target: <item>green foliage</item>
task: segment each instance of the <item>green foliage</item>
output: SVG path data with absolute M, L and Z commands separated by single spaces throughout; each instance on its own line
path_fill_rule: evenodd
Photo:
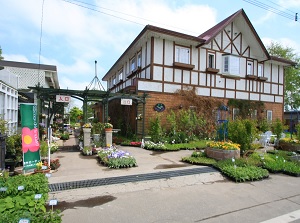
M 30 222 L 37 223 L 41 222 L 52 223 L 59 223 L 62 221 L 61 218 L 60 211 L 51 212 L 47 212 L 45 205 L 47 201 L 48 197 L 49 188 L 48 187 L 48 181 L 44 174 L 35 174 L 26 176 L 24 175 L 19 175 L 12 177 L 0 177 L 0 187 L 8 190 L 0 192 L 0 222 L 11 223 L 19 222 L 20 218 L 25 218 L 30 219 Z M 35 199 L 35 194 L 41 194 L 41 199 Z M 22 185 L 24 188 L 22 191 L 17 188 Z
M 299 141 L 300 139 L 300 124 L 297 124 L 295 127 L 297 132 L 296 133 L 296 137 Z
M 270 130 L 270 125 L 266 118 L 259 120 L 258 124 L 259 128 L 260 131 L 264 133 L 269 130 Z
M 228 139 L 235 143 L 236 143 L 240 144 L 240 148 L 242 153 L 246 150 L 251 149 L 251 144 L 256 136 L 257 133 L 255 121 L 248 119 L 236 119 L 238 120 L 230 121 L 228 124 Z
M 48 143 L 47 142 L 42 140 L 41 142 L 40 140 L 40 149 L 41 157 L 47 157 L 48 155 Z
M 0 115 L 0 132 L 1 134 L 5 134 L 8 130 L 7 128 L 7 124 L 8 122 L 7 121 L 3 119 L 2 115 Z
M 60 139 L 63 140 L 68 140 L 70 136 L 69 137 L 69 133 L 63 133 L 62 135 L 61 133 Z
M 0 45 L 0 60 L 3 60 L 4 58 L 2 55 L 2 49 Z
M 80 121 L 79 117 L 82 117 L 83 115 L 83 111 L 77 107 L 72 107 L 74 108 L 70 109 L 70 121 L 71 123 L 75 123 Z
M 92 133 L 93 134 L 102 134 L 102 133 L 104 129 L 104 123 L 98 122 L 94 123 L 92 125 L 92 131 L 91 129 Z
M 202 165 L 210 166 L 216 163 L 217 161 L 211 158 L 208 158 L 205 153 L 199 151 L 194 151 L 190 157 L 184 157 L 183 156 L 182 161 L 185 162 L 193 164 Z
M 276 136 L 278 140 L 279 139 L 281 138 L 281 134 L 282 134 L 284 129 L 284 125 L 282 124 L 281 120 L 277 118 L 276 120 L 272 125 L 273 132 Z
M 116 169 L 123 168 L 128 168 L 137 166 L 136 161 L 134 157 L 129 157 L 127 158 L 111 158 L 107 160 L 109 161 L 105 164 L 110 168 L 114 168 Z
M 233 166 L 230 165 L 222 167 L 222 173 L 229 177 L 233 179 L 237 182 L 242 182 L 249 181 L 260 180 L 268 177 L 269 175 L 268 171 L 259 167 L 253 166 Z
M 163 130 L 161 124 L 161 120 L 160 116 L 156 115 L 155 117 L 150 118 L 150 121 L 149 134 L 151 137 L 152 141 L 156 143 L 162 141 L 163 135 Z
M 300 64 L 300 57 L 295 53 L 293 49 L 289 47 L 285 47 L 276 42 L 272 42 L 270 46 L 267 47 L 268 51 L 269 51 L 270 55 L 279 57 L 290 60 L 295 62 L 299 65 L 298 66 L 292 67 L 286 67 L 285 70 L 285 76 L 284 74 L 285 81 L 284 102 L 285 110 L 289 110 L 289 108 L 294 109 L 296 109 L 300 107 L 300 69 L 299 62 Z
M 260 180 L 264 178 L 268 177 L 269 174 L 267 170 L 263 169 L 260 167 L 252 165 L 249 165 L 249 161 L 242 158 L 238 159 L 233 160 L 232 159 L 228 159 L 217 162 L 217 163 L 213 165 L 217 168 L 224 174 L 230 178 L 237 182 L 251 181 L 256 180 Z
M 247 100 L 233 99 L 229 99 L 227 105 L 228 103 L 228 106 L 239 109 L 238 117 L 241 118 L 245 119 L 246 118 L 251 118 L 252 112 L 252 111 L 257 110 L 257 112 L 262 112 L 260 111 L 264 110 L 264 103 L 259 101 L 259 102 Z

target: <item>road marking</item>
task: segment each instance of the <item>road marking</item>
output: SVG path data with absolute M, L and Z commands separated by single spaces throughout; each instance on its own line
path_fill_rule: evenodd
M 298 211 L 291 212 L 287 214 L 279 216 L 275 218 L 270 219 L 262 222 L 260 223 L 286 223 L 294 221 L 300 219 L 300 210 L 296 210 Z

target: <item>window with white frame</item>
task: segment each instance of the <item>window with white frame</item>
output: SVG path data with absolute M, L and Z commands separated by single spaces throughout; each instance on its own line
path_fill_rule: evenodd
M 141 52 L 139 52 L 137 56 L 137 67 L 141 67 Z
M 116 83 L 116 76 L 113 76 L 112 83 L 112 85 L 115 85 Z
M 272 121 L 272 110 L 267 110 L 267 121 L 270 122 Z
M 247 75 L 253 75 L 254 74 L 253 69 L 253 61 L 247 61 Z
M 232 119 L 235 120 L 238 118 L 239 114 L 239 109 L 237 108 L 233 108 L 233 115 Z
M 223 55 L 223 73 L 233 75 L 240 75 L 240 58 L 236 56 L 225 54 L 227 55 Z
M 175 49 L 175 62 L 185 63 L 186 64 L 190 64 L 190 48 L 180 46 L 176 46 Z
M 136 59 L 134 56 L 130 61 L 130 71 L 134 71 L 136 68 Z
M 257 72 L 258 75 L 256 76 L 261 77 L 263 76 L 263 64 L 258 64 L 258 74 Z
M 208 55 L 208 68 L 215 68 L 215 55 L 210 53 Z

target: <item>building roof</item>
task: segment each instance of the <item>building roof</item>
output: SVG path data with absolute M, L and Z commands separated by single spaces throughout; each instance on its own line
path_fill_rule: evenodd
M 12 61 L 0 60 L 0 66 L 7 67 L 16 67 L 21 68 L 36 69 L 40 69 L 50 71 L 55 71 L 56 73 L 57 69 L 56 66 L 52 65 L 37 64 L 31 63 L 20 62 Z
M 199 34 L 199 38 L 201 38 L 205 40 L 205 43 L 203 44 L 206 44 L 212 40 L 214 38 L 231 23 L 239 16 L 242 16 L 245 20 L 250 29 L 254 35 L 254 36 L 261 48 L 263 52 L 264 52 L 267 59 L 270 59 L 270 56 L 268 52 L 257 33 L 248 17 L 243 9 L 241 9 L 231 15 L 208 30 L 200 35 Z
M 153 32 L 180 38 L 189 40 L 199 42 L 198 47 L 203 46 L 201 45 L 207 44 L 217 36 L 221 32 L 231 23 L 238 17 L 241 16 L 245 19 L 244 20 L 248 26 L 241 27 L 246 30 L 250 29 L 250 32 L 254 35 L 248 38 L 252 38 L 254 36 L 254 42 L 251 43 L 260 45 L 261 50 L 260 52 L 264 54 L 261 58 L 261 61 L 269 60 L 273 60 L 279 62 L 289 65 L 296 65 L 296 63 L 292 61 L 277 57 L 271 56 L 269 54 L 253 26 L 248 17 L 243 9 L 241 9 L 231 15 L 208 30 L 198 36 L 193 36 L 162 28 L 150 25 L 145 26 L 145 27 L 134 40 L 119 58 L 105 75 L 102 79 L 103 81 L 107 81 L 109 75 L 112 70 L 122 59 L 128 52 L 141 38 L 146 32 Z

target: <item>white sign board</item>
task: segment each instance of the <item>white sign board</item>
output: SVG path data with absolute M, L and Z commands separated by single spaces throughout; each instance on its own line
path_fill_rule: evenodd
M 56 102 L 62 102 L 69 103 L 71 99 L 71 97 L 70 96 L 62 95 L 56 95 Z
M 132 105 L 132 99 L 121 99 L 121 105 Z

